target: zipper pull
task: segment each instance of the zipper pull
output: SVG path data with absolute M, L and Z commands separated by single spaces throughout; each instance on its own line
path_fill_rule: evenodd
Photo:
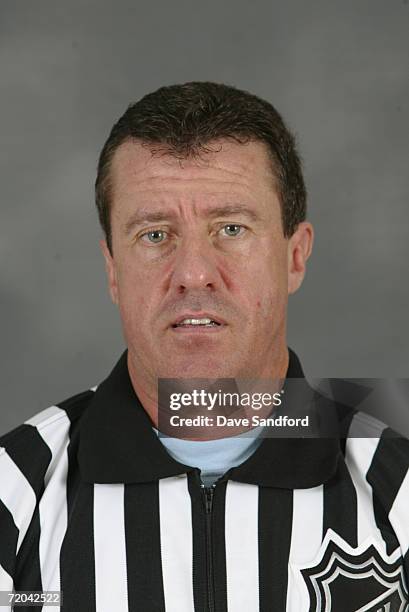
M 203 489 L 205 497 L 205 503 L 206 513 L 211 513 L 212 509 L 213 502 L 214 486 L 213 484 L 211 487 L 205 487 L 203 484 Z

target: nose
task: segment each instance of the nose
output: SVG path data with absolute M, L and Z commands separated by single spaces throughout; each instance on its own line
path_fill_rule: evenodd
M 171 287 L 180 293 L 192 290 L 216 290 L 221 281 L 220 274 L 216 265 L 214 248 L 210 242 L 204 237 L 199 237 L 196 233 L 194 236 L 184 237 L 179 245 L 177 254 L 174 263 L 171 281 Z

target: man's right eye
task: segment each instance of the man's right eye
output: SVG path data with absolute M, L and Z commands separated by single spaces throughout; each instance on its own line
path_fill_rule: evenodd
M 167 232 L 166 232 L 162 230 L 151 230 L 141 235 L 141 239 L 145 241 L 145 242 L 149 242 L 155 244 L 157 244 L 163 242 L 167 236 Z

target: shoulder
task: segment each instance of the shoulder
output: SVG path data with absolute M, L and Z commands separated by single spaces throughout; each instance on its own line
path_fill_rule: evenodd
M 5 588 L 11 588 L 15 567 L 16 556 L 22 548 L 24 540 L 32 524 L 34 531 L 39 528 L 39 519 L 36 511 L 47 487 L 55 490 L 61 488 L 61 482 L 66 478 L 68 471 L 70 448 L 72 455 L 76 453 L 75 439 L 79 424 L 94 394 L 94 388 L 73 396 L 38 413 L 17 427 L 0 437 L 0 571 L 0 583 Z
M 345 448 L 345 460 L 356 487 L 361 491 L 367 490 L 372 497 L 374 506 L 385 516 L 392 526 L 405 551 L 409 548 L 409 439 L 389 427 L 384 423 L 369 415 L 359 411 L 354 414 L 350 425 Z
M 75 437 L 78 426 L 94 394 L 96 386 L 62 401 L 39 412 L 20 425 L 0 437 L 0 500 L 8 507 L 16 505 L 24 499 L 29 499 L 34 503 L 39 500 L 47 483 L 58 466 L 66 460 L 66 451 L 70 442 Z
M 332 395 L 323 393 L 314 388 L 321 414 L 329 413 L 328 419 L 329 425 L 339 438 L 342 452 L 349 467 L 356 475 L 360 474 L 363 479 L 372 478 L 374 484 L 381 485 L 381 479 L 392 473 L 394 481 L 402 477 L 402 472 L 406 473 L 409 467 L 409 438 L 391 427 L 387 423 L 373 415 L 380 411 L 376 399 L 373 403 L 366 387 L 361 387 L 355 383 L 348 383 L 348 385 L 331 391 Z M 367 408 L 359 409 L 359 404 L 364 404 Z
M 376 418 L 362 411 L 355 411 L 350 420 L 347 437 L 345 452 L 346 458 L 352 463 L 358 465 L 366 465 L 370 469 L 378 468 L 377 479 L 391 472 L 406 472 L 409 467 L 409 439 Z
M 93 387 L 88 390 L 81 392 L 53 405 L 48 407 L 34 415 L 21 424 L 0 437 L 0 456 L 14 449 L 20 448 L 24 448 L 27 453 L 36 448 L 35 440 L 43 439 L 45 443 L 50 438 L 52 433 L 54 438 L 58 438 L 58 433 L 67 432 L 68 428 L 75 426 L 76 423 L 80 421 L 88 406 L 92 398 L 97 387 Z

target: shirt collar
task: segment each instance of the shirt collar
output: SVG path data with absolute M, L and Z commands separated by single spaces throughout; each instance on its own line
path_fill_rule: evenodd
M 127 364 L 127 351 L 125 351 L 110 374 L 98 387 L 80 422 L 78 460 L 82 479 L 87 482 L 98 483 L 141 483 L 186 473 L 194 469 L 178 462 L 170 456 L 152 428 L 152 423 L 135 393 L 129 376 Z M 285 488 L 309 488 L 323 483 L 332 477 L 336 470 L 340 454 L 339 440 L 333 438 L 265 438 L 252 456 L 239 466 L 231 469 L 225 476 L 233 480 L 246 483 Z M 289 365 L 286 378 L 301 378 L 305 383 L 305 391 L 311 392 L 298 358 L 290 348 L 289 353 Z

